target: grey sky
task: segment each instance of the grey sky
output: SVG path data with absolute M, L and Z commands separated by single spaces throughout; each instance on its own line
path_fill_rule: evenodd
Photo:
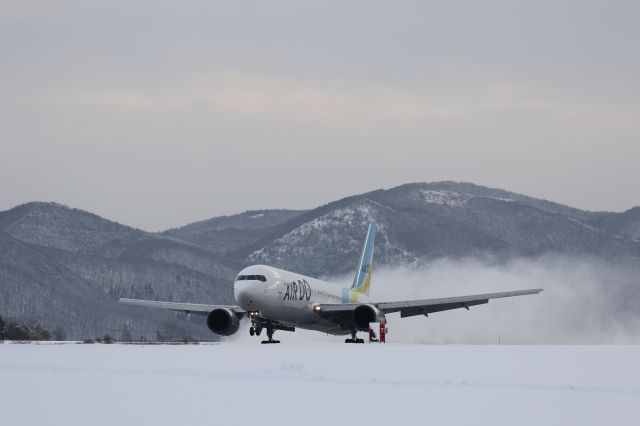
M 477 2 L 312 2 L 4 1 L 0 12 L 0 211 L 31 200 L 57 201 L 148 230 L 156 230 L 213 216 L 260 208 L 310 208 L 343 196 L 412 181 L 462 180 L 516 191 L 588 209 L 621 211 L 640 202 L 640 2 L 596 1 Z

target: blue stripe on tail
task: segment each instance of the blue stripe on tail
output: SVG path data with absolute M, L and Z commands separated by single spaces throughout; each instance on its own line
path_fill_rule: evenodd
M 372 221 L 369 227 L 366 239 L 364 244 L 363 249 L 358 266 L 358 269 L 352 285 L 351 289 L 361 294 L 368 294 L 371 282 L 372 262 L 377 225 L 375 221 Z

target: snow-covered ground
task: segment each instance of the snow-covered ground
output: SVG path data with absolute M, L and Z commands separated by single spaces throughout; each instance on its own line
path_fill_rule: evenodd
M 0 344 L 0 425 L 197 425 L 296 424 L 305 425 L 377 424 L 605 425 L 637 425 L 640 411 L 640 346 L 497 346 L 378 344 L 350 345 L 325 342 L 298 342 L 275 345 L 238 342 L 215 345 L 183 346 L 87 345 L 74 344 L 54 345 Z

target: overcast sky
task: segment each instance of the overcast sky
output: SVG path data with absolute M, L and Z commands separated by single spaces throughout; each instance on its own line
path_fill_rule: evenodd
M 147 230 L 157 230 L 213 216 L 263 208 L 311 208 L 340 197 L 414 181 L 457 180 L 507 189 L 587 209 L 621 211 L 640 203 L 640 1 L 608 1 L 328 2 L 278 2 L 42 1 L 2 1 L 0 19 L 0 211 L 31 200 L 56 201 Z

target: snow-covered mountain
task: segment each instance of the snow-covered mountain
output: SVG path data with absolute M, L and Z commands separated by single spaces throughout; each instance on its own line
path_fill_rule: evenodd
M 0 214 L 0 313 L 3 317 L 39 322 L 49 329 L 61 327 L 69 337 L 80 338 L 101 336 L 107 333 L 116 337 L 126 330 L 134 336 L 152 336 L 157 332 L 185 334 L 198 334 L 207 332 L 193 323 L 175 321 L 172 314 L 117 305 L 118 297 L 132 297 L 169 300 L 218 300 L 224 303 L 232 302 L 233 296 L 230 284 L 241 265 L 237 262 L 189 243 L 127 227 L 101 218 L 93 214 L 52 203 L 29 203 Z
M 278 230 L 237 252 L 237 259 L 248 257 L 250 261 L 271 264 L 312 274 L 349 272 L 355 265 L 367 224 L 374 218 L 379 224 L 379 234 L 376 243 L 376 264 L 391 265 L 399 263 L 417 264 L 440 257 L 485 256 L 508 258 L 515 256 L 535 256 L 548 253 L 603 257 L 627 262 L 640 259 L 640 244 L 633 240 L 634 215 L 621 217 L 618 213 L 592 213 L 498 189 L 492 189 L 467 183 L 440 182 L 405 185 L 346 198 L 299 215 L 281 225 Z
M 0 230 L 23 242 L 30 243 L 40 246 L 51 247 L 79 253 L 89 253 L 94 252 L 110 242 L 126 240 L 130 241 L 144 238 L 144 232 L 104 219 L 94 214 L 55 203 L 47 203 L 34 202 L 21 205 L 13 209 L 0 214 Z
M 357 261 L 367 226 L 373 218 L 379 223 L 375 259 L 375 265 L 418 265 L 440 258 L 479 257 L 497 260 L 557 253 L 581 257 L 606 259 L 633 265 L 640 264 L 640 207 L 623 213 L 589 212 L 499 189 L 488 188 L 468 183 L 439 182 L 410 184 L 348 197 L 308 211 L 260 210 L 206 220 L 156 234 L 149 233 L 109 221 L 90 213 L 52 203 L 29 203 L 0 213 L 0 316 L 39 321 L 50 329 L 61 326 L 70 337 L 88 337 L 107 333 L 117 335 L 125 326 L 134 335 L 149 335 L 156 332 L 160 323 L 184 328 L 180 332 L 203 332 L 192 323 L 176 320 L 172 314 L 119 306 L 115 301 L 122 296 L 164 300 L 210 303 L 231 303 L 233 277 L 243 266 L 253 263 L 264 263 L 317 276 L 351 273 Z
M 181 227 L 168 230 L 162 234 L 187 241 L 205 248 L 211 251 L 223 253 L 230 253 L 243 247 L 253 243 L 274 231 L 276 227 L 302 213 L 301 211 L 285 210 L 261 210 L 257 211 L 248 211 L 237 215 L 217 217 L 197 222 Z
M 633 208 L 621 213 L 600 213 L 593 215 L 590 219 L 590 223 L 594 226 L 633 240 L 640 243 L 640 207 L 635 207 Z

